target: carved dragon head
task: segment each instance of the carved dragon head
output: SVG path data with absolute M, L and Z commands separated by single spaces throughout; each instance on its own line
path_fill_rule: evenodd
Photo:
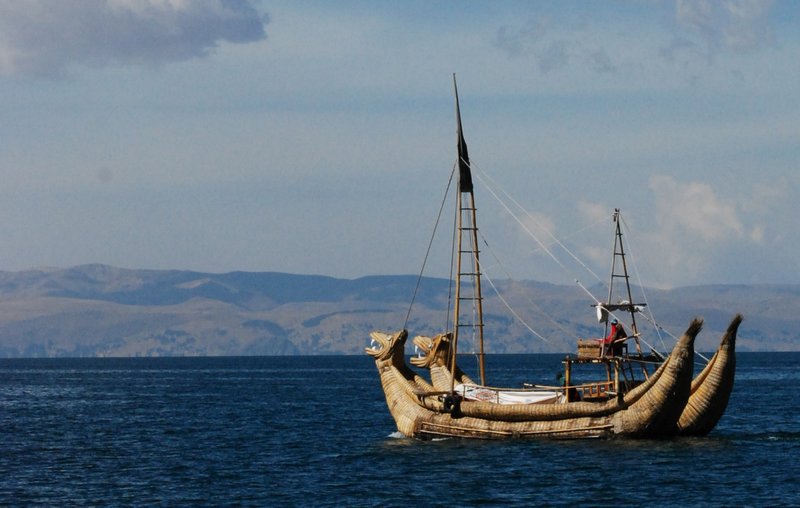
M 446 364 L 450 349 L 451 337 L 450 333 L 437 334 L 434 338 L 423 336 L 418 336 L 413 339 L 414 343 L 423 354 L 423 357 L 416 357 L 411 359 L 412 364 L 421 368 L 429 368 L 434 365 L 442 366 Z
M 431 359 L 431 353 L 433 344 L 433 340 L 429 337 L 425 336 L 417 336 L 413 338 L 413 343 L 418 351 L 420 352 L 421 356 L 415 356 L 410 359 L 411 363 L 416 366 L 421 368 L 425 368 L 429 367 Z
M 365 352 L 374 358 L 379 367 L 383 364 L 390 364 L 401 365 L 404 361 L 404 348 L 408 335 L 406 329 L 392 334 L 375 331 L 370 333 L 372 340 L 372 346 L 365 348 Z

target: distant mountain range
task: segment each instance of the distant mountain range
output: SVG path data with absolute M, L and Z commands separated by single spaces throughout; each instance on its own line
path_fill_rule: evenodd
M 347 354 L 361 354 L 372 330 L 394 331 L 403 328 L 418 278 L 414 276 L 372 276 L 351 280 L 311 275 L 237 272 L 218 274 L 171 270 L 131 270 L 102 265 L 85 265 L 71 268 L 0 272 L 0 357 L 148 356 Z M 714 350 L 723 331 L 736 311 L 745 315 L 738 342 L 739 351 L 800 350 L 800 285 L 708 285 L 665 290 L 647 289 L 648 303 L 663 328 L 678 336 L 693 316 L 704 316 L 706 325 L 698 340 L 698 350 Z M 572 352 L 577 338 L 598 337 L 603 333 L 585 294 L 575 288 L 531 281 L 494 281 L 501 298 L 484 289 L 488 353 Z M 406 328 L 413 334 L 432 335 L 444 330 L 448 300 L 448 280 L 423 278 Z M 662 343 L 648 323 L 640 319 L 643 336 L 655 349 L 669 350 L 674 342 L 665 334 Z M 540 336 L 534 334 L 506 308 L 506 304 Z

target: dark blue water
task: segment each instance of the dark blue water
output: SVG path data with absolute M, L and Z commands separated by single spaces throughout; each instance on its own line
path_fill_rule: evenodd
M 799 505 L 800 405 L 800 354 L 746 353 L 738 355 L 737 383 L 727 413 L 710 437 L 666 440 L 524 441 L 492 442 L 449 440 L 422 442 L 396 437 L 373 363 L 368 357 L 264 357 L 230 358 L 0 360 L 0 505 L 249 505 L 253 506 L 334 505 L 382 506 L 543 505 Z M 490 356 L 491 384 L 551 381 L 560 359 L 550 354 L 519 357 Z

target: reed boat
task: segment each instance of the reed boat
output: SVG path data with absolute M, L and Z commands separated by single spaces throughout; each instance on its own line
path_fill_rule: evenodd
M 364 349 L 375 361 L 388 408 L 400 432 L 409 437 L 425 439 L 444 437 L 492 439 L 545 437 L 561 439 L 615 437 L 657 438 L 692 432 L 701 419 L 706 426 L 716 415 L 707 406 L 718 408 L 725 387 L 712 383 L 719 376 L 732 379 L 732 374 L 716 374 L 713 366 L 693 390 L 694 342 L 702 327 L 702 319 L 694 318 L 667 356 L 642 353 L 634 323 L 635 354 L 608 354 L 597 340 L 593 340 L 573 359 L 565 359 L 565 380 L 561 386 L 527 385 L 520 389 L 487 386 L 485 367 L 483 305 L 475 200 L 469 156 L 463 134 L 458 92 L 454 76 L 457 141 L 455 224 L 453 253 L 455 290 L 449 330 L 433 337 L 417 336 L 412 342 L 423 354 L 411 360 L 414 370 L 406 362 L 405 353 L 408 331 L 404 329 L 391 333 L 376 331 L 371 333 L 373 345 Z M 470 378 L 457 363 L 459 336 L 469 331 L 477 337 L 479 380 Z M 604 380 L 584 384 L 572 384 L 572 368 L 585 364 L 600 366 L 607 372 Z M 638 311 L 639 305 L 627 301 L 611 305 L 610 301 L 598 304 L 598 317 L 605 318 L 617 311 Z M 696 397 L 697 417 L 690 417 L 687 408 L 691 397 Z M 474 318 L 471 322 L 462 315 L 469 303 Z M 643 379 L 634 379 L 634 364 L 641 367 Z M 678 424 L 685 414 L 688 422 L 682 429 Z M 719 354 L 720 365 L 730 361 Z M 709 405 L 703 403 L 704 398 L 718 402 Z M 420 372 L 430 374 L 427 380 Z
M 690 392 L 695 338 L 702 326 L 702 321 L 695 319 L 667 359 L 648 380 L 622 396 L 610 399 L 603 403 L 589 402 L 562 402 L 542 403 L 524 401 L 526 395 L 536 398 L 542 394 L 540 389 L 519 390 L 480 387 L 486 400 L 461 397 L 458 390 L 438 390 L 411 370 L 405 362 L 404 349 L 409 333 L 405 330 L 390 334 L 375 331 L 371 335 L 377 345 L 365 350 L 375 359 L 388 406 L 400 432 L 407 436 L 418 438 L 454 437 L 491 439 L 537 437 L 564 438 L 585 438 L 618 436 L 641 437 L 663 437 L 675 434 L 677 422 L 688 400 Z M 513 403 L 496 402 L 506 395 L 513 397 Z M 437 337 L 449 342 L 450 334 Z M 469 382 L 468 378 L 461 376 L 459 381 Z
M 714 428 L 725 411 L 733 387 L 735 366 L 735 341 L 738 328 L 743 318 L 738 313 L 731 322 L 721 341 L 719 348 L 698 375 L 691 382 L 690 394 L 675 427 L 665 434 L 671 435 L 698 436 L 706 435 Z M 463 399 L 468 398 L 497 403 L 513 401 L 526 404 L 548 402 L 567 401 L 569 392 L 573 393 L 571 400 L 581 400 L 585 393 L 596 393 L 603 381 L 582 385 L 554 388 L 550 392 L 543 390 L 515 390 L 480 387 L 458 367 L 456 373 L 456 393 Z M 451 352 L 449 348 L 453 334 L 447 333 L 434 337 L 418 336 L 413 339 L 413 343 L 421 355 L 410 358 L 412 366 L 429 371 L 434 393 L 447 395 L 451 376 L 447 359 Z M 390 341 L 390 336 L 377 332 L 372 338 L 382 346 L 368 352 L 377 357 Z M 617 362 L 629 362 L 627 357 L 610 359 Z M 506 419 L 513 419 L 515 410 L 511 409 L 512 415 L 506 415 Z M 399 368 L 398 372 L 411 372 L 406 368 Z M 392 359 L 402 362 L 402 355 Z M 426 389 L 430 390 L 430 384 L 425 382 Z M 624 385 L 620 391 L 627 393 Z M 398 405 L 390 403 L 390 408 Z

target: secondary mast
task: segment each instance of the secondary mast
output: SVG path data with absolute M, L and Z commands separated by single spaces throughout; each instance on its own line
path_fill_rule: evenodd
M 639 333 L 636 321 L 637 306 L 642 306 L 645 304 L 634 304 L 633 302 L 627 265 L 622 238 L 620 209 L 616 208 L 613 215 L 613 221 L 615 224 L 615 240 L 614 251 L 612 261 L 611 280 L 609 285 L 608 302 L 610 304 L 612 300 L 614 289 L 614 280 L 621 277 L 624 281 L 627 297 L 626 303 L 622 303 L 614 306 L 615 309 L 623 310 L 629 313 L 631 321 L 632 334 L 635 342 L 637 353 L 641 355 L 641 349 L 639 339 Z M 618 257 L 620 261 L 622 269 L 621 273 L 617 273 L 616 268 Z

